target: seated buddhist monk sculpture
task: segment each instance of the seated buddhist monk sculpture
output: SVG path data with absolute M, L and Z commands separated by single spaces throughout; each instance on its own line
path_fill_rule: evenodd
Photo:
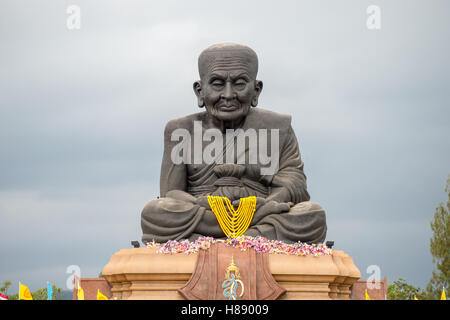
M 149 202 L 142 211 L 141 222 L 144 243 L 152 241 L 160 242 L 185 239 L 194 240 L 201 236 L 210 236 L 216 238 L 226 238 L 208 202 L 208 195 L 227 197 L 236 208 L 241 198 L 255 196 L 257 200 L 253 218 L 244 235 L 257 236 L 280 240 L 290 243 L 299 241 L 309 243 L 319 243 L 324 242 L 327 230 L 325 213 L 320 205 L 310 202 L 297 139 L 291 126 L 291 116 L 281 114 L 256 107 L 264 83 L 256 79 L 258 70 L 258 59 L 256 53 L 247 46 L 230 43 L 212 45 L 202 52 L 198 60 L 200 80 L 195 82 L 193 87 L 198 100 L 198 106 L 205 111 L 172 120 L 167 123 L 164 133 L 164 150 L 160 180 L 160 197 Z

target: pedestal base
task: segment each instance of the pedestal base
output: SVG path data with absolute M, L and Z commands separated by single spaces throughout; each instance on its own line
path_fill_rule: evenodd
M 157 254 L 155 248 L 136 248 L 132 249 L 123 249 L 113 255 L 102 271 L 102 275 L 110 283 L 113 298 L 127 300 L 132 300 L 185 299 L 178 291 L 190 278 L 195 268 L 198 254 Z M 268 261 L 270 271 L 279 285 L 287 290 L 279 299 L 291 300 L 324 300 L 335 299 L 348 300 L 350 296 L 350 286 L 362 276 L 351 258 L 342 251 L 333 250 L 333 255 L 317 256 L 298 256 L 275 254 L 270 254 Z

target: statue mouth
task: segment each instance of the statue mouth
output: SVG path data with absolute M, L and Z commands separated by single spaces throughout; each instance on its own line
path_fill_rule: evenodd
M 233 104 L 229 105 L 223 104 L 221 104 L 217 106 L 217 110 L 225 112 L 231 112 L 239 109 L 240 107 L 239 105 Z

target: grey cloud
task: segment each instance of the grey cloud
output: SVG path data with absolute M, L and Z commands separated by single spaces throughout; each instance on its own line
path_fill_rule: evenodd
M 445 199 L 444 186 L 449 169 L 449 81 L 447 12 L 450 6 L 445 0 L 426 4 L 418 1 L 376 1 L 382 10 L 382 30 L 369 32 L 365 26 L 367 2 L 351 0 L 345 2 L 283 1 L 275 4 L 270 1 L 228 1 L 225 7 L 222 2 L 128 1 L 3 1 L 0 10 L 0 36 L 2 43 L 0 54 L 0 149 L 0 231 L 4 240 L 1 245 L 0 278 L 30 283 L 32 289 L 44 286 L 45 281 L 55 279 L 58 286 L 64 286 L 66 265 L 79 264 L 86 276 L 96 276 L 111 254 L 129 245 L 130 240 L 140 239 L 139 214 L 146 202 L 158 195 L 163 127 L 169 119 L 198 111 L 191 83 L 197 79 L 196 60 L 202 49 L 213 43 L 228 41 L 244 43 L 256 49 L 260 59 L 259 77 L 264 83 L 260 106 L 292 115 L 294 128 L 299 140 L 312 199 L 323 205 L 328 213 L 329 239 L 335 240 L 338 247 L 351 254 L 364 276 L 368 264 L 379 264 L 390 282 L 401 276 L 424 287 L 432 268 L 428 247 L 430 231 L 428 222 L 439 202 Z M 69 32 L 65 26 L 67 4 L 78 4 L 82 10 L 82 29 Z

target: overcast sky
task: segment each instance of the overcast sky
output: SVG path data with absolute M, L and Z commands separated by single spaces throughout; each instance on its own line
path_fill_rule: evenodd
M 203 49 L 214 43 L 230 41 L 248 45 L 258 53 L 260 64 L 259 79 L 265 83 L 260 98 L 260 107 L 292 115 L 292 124 L 298 138 L 312 201 L 320 203 L 327 212 L 328 240 L 335 240 L 335 247 L 351 255 L 365 280 L 370 274 L 365 272 L 370 265 L 377 265 L 390 283 L 400 277 L 423 289 L 431 276 L 433 265 L 429 251 L 430 221 L 437 206 L 447 198 L 444 191 L 446 177 L 450 172 L 450 54 L 449 1 L 380 0 L 314 1 L 176 1 L 39 1 L 1 0 L 0 7 L 0 279 L 14 281 L 10 293 L 17 292 L 18 280 L 35 290 L 50 281 L 65 290 L 68 265 L 80 265 L 82 277 L 96 277 L 114 252 L 130 247 L 130 240 L 141 240 L 140 212 L 147 202 L 159 195 L 159 175 L 163 144 L 163 129 L 167 120 L 199 111 L 191 85 L 198 78 L 197 57 Z M 66 8 L 73 3 L 81 8 L 81 30 L 68 30 Z M 368 30 L 366 7 L 374 4 L 381 8 L 381 30 Z

